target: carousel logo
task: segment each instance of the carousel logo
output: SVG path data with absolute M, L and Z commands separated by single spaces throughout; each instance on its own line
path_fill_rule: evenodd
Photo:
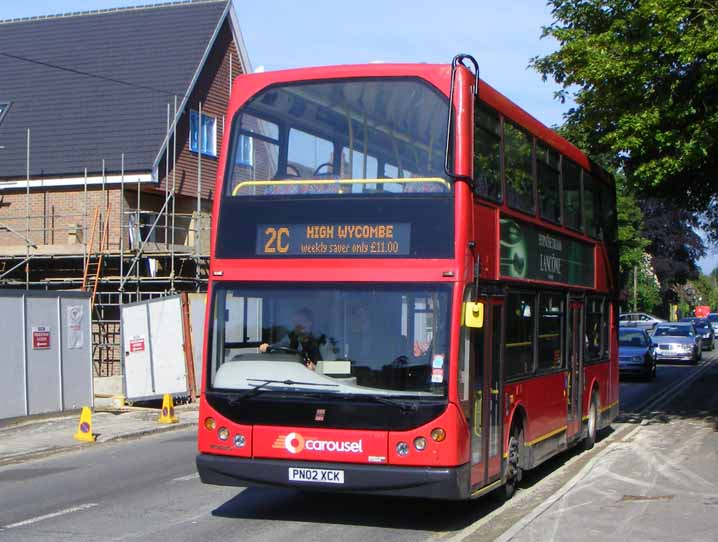
M 310 439 L 305 439 L 300 433 L 292 432 L 286 435 L 279 435 L 271 447 L 279 450 L 283 448 L 293 454 L 297 454 L 301 452 L 305 449 L 309 451 L 321 451 L 351 453 L 363 453 L 362 441 L 341 441 Z

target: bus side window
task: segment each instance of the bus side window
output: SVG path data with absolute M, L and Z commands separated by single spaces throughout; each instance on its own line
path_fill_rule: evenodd
M 559 156 L 557 152 L 541 143 L 537 141 L 536 150 L 536 156 L 538 183 L 539 205 L 540 213 L 541 217 L 556 223 L 560 222 L 560 185 Z
M 532 139 L 530 135 L 518 127 L 509 122 L 504 122 L 504 156 L 505 164 L 504 168 L 506 184 L 507 199 L 509 206 L 533 215 L 535 208 L 534 201 L 532 155 Z
M 581 230 L 582 218 L 581 212 L 580 189 L 580 170 L 577 165 L 564 157 L 562 161 L 563 194 L 564 202 L 564 212 L 563 219 L 564 225 L 575 230 Z
M 498 114 L 477 102 L 475 117 L 474 144 L 474 168 L 475 190 L 477 195 L 500 202 L 502 198 L 501 179 L 500 134 L 500 120 Z
M 507 297 L 506 331 L 505 348 L 505 376 L 507 380 L 533 371 L 534 318 L 534 294 L 510 293 Z

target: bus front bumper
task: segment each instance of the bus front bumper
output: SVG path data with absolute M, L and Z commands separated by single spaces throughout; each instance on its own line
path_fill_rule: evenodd
M 468 464 L 456 467 L 401 467 L 385 465 L 375 465 L 340 463 L 295 462 L 283 460 L 253 459 L 203 454 L 199 454 L 196 461 L 199 474 L 203 483 L 228 486 L 262 486 L 281 487 L 307 490 L 330 491 L 454 500 L 462 500 L 470 497 L 470 468 Z M 316 469 L 343 472 L 343 483 L 331 483 L 316 481 L 290 481 L 291 469 Z

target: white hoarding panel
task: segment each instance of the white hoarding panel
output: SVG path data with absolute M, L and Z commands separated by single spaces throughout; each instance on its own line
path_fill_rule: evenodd
M 187 378 L 184 352 L 181 301 L 179 297 L 170 297 L 148 303 L 149 312 L 151 347 L 156 392 L 161 395 L 166 393 L 175 394 L 187 394 Z
M 121 311 L 121 320 L 125 385 L 125 394 L 128 400 L 151 397 L 155 395 L 153 381 L 149 343 L 149 326 L 147 304 L 123 305 Z
M 184 395 L 188 394 L 186 367 L 183 342 L 182 309 L 179 295 L 122 306 L 121 312 L 125 385 L 125 392 L 128 400 L 135 400 L 159 398 L 166 393 L 174 395 Z
M 202 386 L 203 375 L 202 370 L 204 341 L 205 319 L 205 312 L 206 294 L 202 293 L 193 293 L 188 295 L 189 301 L 190 319 L 193 361 L 195 373 L 195 381 L 198 394 Z

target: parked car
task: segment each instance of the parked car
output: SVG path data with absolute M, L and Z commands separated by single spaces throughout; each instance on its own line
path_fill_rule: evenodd
M 646 330 L 634 327 L 619 327 L 619 375 L 635 375 L 643 377 L 648 380 L 655 378 L 656 372 L 656 363 L 655 348 Z
M 714 333 L 718 334 L 718 313 L 709 313 L 707 317 L 707 319 L 711 324 L 712 328 L 713 326 Z
M 658 324 L 666 321 L 646 313 L 637 312 L 635 313 L 624 313 L 619 315 L 619 325 L 622 326 L 629 327 L 627 326 L 636 327 L 651 331 Z
M 712 351 L 714 348 L 715 333 L 708 319 L 695 317 L 685 317 L 680 320 L 680 322 L 692 322 L 701 338 L 702 349 Z
M 702 358 L 701 338 L 698 335 L 692 322 L 677 322 L 675 323 L 662 323 L 657 325 L 652 336 L 652 341 L 655 346 L 656 361 L 665 360 L 688 360 L 695 364 Z

